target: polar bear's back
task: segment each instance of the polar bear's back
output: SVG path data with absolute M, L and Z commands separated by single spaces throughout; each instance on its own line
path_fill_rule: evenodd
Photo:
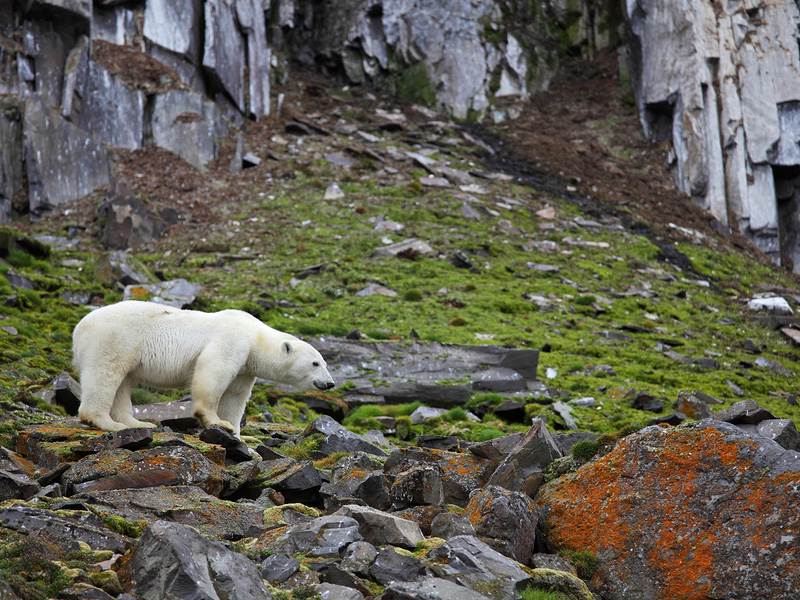
M 266 327 L 258 319 L 240 311 L 221 311 L 216 313 L 182 310 L 150 302 L 125 301 L 95 310 L 83 318 L 73 331 L 73 357 L 76 370 L 80 373 L 88 365 L 101 361 L 107 363 L 132 363 L 125 368 L 133 368 L 134 363 L 152 371 L 158 365 L 172 365 L 177 369 L 185 372 L 203 348 L 207 347 L 210 339 L 228 335 L 241 340 L 255 334 L 259 326 Z

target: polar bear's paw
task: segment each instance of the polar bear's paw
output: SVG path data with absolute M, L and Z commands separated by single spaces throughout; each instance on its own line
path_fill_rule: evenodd
M 196 411 L 193 416 L 198 419 L 205 428 L 214 425 L 219 426 L 233 434 L 235 430 L 234 426 L 228 421 L 220 419 L 217 417 L 213 417 Z
M 94 415 L 82 413 L 79 416 L 80 420 L 84 423 L 95 428 L 105 431 L 117 431 L 129 428 L 129 426 L 124 423 L 113 420 L 110 416 L 104 415 Z
M 135 419 L 126 419 L 122 421 L 125 425 L 126 428 L 155 428 L 159 426 L 154 423 L 142 421 Z

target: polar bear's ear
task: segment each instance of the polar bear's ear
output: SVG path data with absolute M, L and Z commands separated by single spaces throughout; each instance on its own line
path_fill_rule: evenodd
M 293 352 L 293 348 L 290 342 L 285 340 L 282 344 L 282 349 L 284 353 L 288 355 L 292 353 Z

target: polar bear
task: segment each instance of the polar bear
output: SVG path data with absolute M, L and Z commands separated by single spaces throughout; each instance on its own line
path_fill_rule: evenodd
M 246 312 L 231 309 L 213 313 L 178 309 L 151 302 L 125 301 L 92 311 L 80 321 L 73 331 L 73 359 L 82 387 L 79 415 L 81 420 L 102 430 L 111 431 L 132 427 L 155 427 L 134 417 L 130 395 L 136 385 L 163 389 L 191 387 L 193 414 L 206 426 L 218 424 L 238 436 L 246 404 L 257 377 L 303 389 L 329 390 L 335 384 L 320 353 L 309 344 L 289 334 L 273 329 Z

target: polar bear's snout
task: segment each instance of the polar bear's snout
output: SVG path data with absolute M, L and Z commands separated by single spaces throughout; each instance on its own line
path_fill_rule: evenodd
M 335 387 L 335 383 L 333 381 L 323 380 L 314 380 L 313 385 L 320 390 L 324 391 Z

